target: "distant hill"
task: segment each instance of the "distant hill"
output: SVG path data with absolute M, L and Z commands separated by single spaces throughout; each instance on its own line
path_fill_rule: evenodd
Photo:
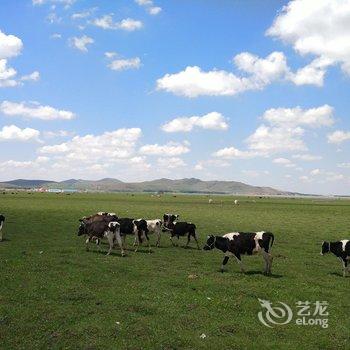
M 128 183 L 112 178 L 105 178 L 100 180 L 94 181 L 78 179 L 71 179 L 59 182 L 43 180 L 25 180 L 21 179 L 4 182 L 0 182 L 0 188 L 12 188 L 16 189 L 33 188 L 38 188 L 42 187 L 47 188 L 96 191 L 119 192 L 166 192 L 189 193 L 207 193 L 226 194 L 249 195 L 296 195 L 296 193 L 282 191 L 269 187 L 264 187 L 252 186 L 241 182 L 231 181 L 204 181 L 194 178 L 188 178 L 173 180 L 164 178 L 150 181 Z

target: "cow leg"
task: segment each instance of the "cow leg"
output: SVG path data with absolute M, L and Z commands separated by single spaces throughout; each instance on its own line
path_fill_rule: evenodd
M 263 249 L 262 251 L 262 255 L 265 262 L 265 268 L 263 272 L 263 273 L 267 275 L 267 274 L 271 274 L 271 272 L 272 258 L 270 254 Z
M 346 259 L 347 258 L 342 258 L 343 268 L 343 277 L 346 277 L 348 268 L 347 267 L 348 263 Z
M 121 250 L 121 255 L 124 257 L 125 256 L 125 252 L 124 252 L 122 239 L 120 235 L 120 233 L 118 230 L 115 234 L 116 241 L 117 241 L 119 246 Z
M 185 246 L 185 248 L 187 248 L 190 242 L 190 239 L 191 235 L 192 234 L 188 233 L 187 242 Z
M 123 234 L 122 237 L 122 239 L 124 250 L 127 250 L 126 235 L 127 234 Z
M 173 247 L 174 246 L 175 246 L 173 239 L 173 237 L 174 237 L 172 233 L 171 232 L 170 239 Z
M 88 237 L 85 242 L 86 246 L 86 251 L 89 251 L 89 249 L 90 237 Z
M 230 256 L 226 255 L 225 256 L 222 263 L 221 270 L 222 274 L 224 271 L 224 267 L 227 263 L 229 259 L 229 257 Z
M 145 231 L 144 233 L 147 241 L 149 252 L 150 254 L 151 252 L 151 247 L 149 238 L 147 233 Z
M 160 239 L 161 235 L 160 231 L 155 233 L 157 234 L 157 238 L 156 247 L 159 247 L 160 245 Z
M 111 252 L 113 248 L 114 244 L 114 236 L 113 232 L 109 231 L 108 230 L 106 234 L 109 244 L 109 249 L 106 255 L 110 255 Z
M 243 264 L 241 260 L 241 256 L 238 254 L 234 254 L 235 257 L 240 267 L 241 272 L 244 273 L 245 273 L 245 268 L 244 270 Z
M 0 243 L 3 239 L 3 235 L 2 228 L 0 228 Z
M 135 236 L 136 247 L 134 251 L 137 252 L 138 249 L 140 244 L 140 237 L 138 231 L 137 233 L 136 231 Z

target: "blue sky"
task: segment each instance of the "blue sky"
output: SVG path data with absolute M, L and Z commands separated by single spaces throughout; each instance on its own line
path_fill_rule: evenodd
M 0 7 L 0 180 L 19 178 L 41 178 L 59 180 L 74 178 L 97 179 L 111 176 L 128 182 L 164 177 L 171 178 L 194 177 L 205 179 L 235 180 L 253 184 L 303 192 L 330 194 L 350 194 L 350 123 L 349 119 L 350 31 L 350 1 L 323 0 L 317 9 L 311 7 L 309 1 L 174 1 L 142 0 L 132 1 L 36 0 L 4 1 Z

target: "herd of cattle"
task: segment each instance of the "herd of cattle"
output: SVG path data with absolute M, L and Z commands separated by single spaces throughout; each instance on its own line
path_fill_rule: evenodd
M 196 232 L 196 226 L 192 223 L 177 221 L 180 215 L 167 213 L 163 215 L 163 220 L 159 219 L 147 220 L 143 219 L 119 218 L 115 213 L 99 212 L 99 213 L 79 219 L 80 223 L 78 230 L 78 236 L 86 235 L 86 249 L 89 250 L 89 243 L 94 241 L 99 248 L 102 238 L 107 238 L 109 245 L 108 256 L 117 242 L 120 248 L 122 256 L 125 256 L 126 244 L 126 235 L 133 235 L 134 239 L 135 252 L 145 239 L 150 253 L 151 249 L 149 238 L 149 234 L 153 233 L 157 236 L 156 247 L 160 246 L 161 232 L 169 232 L 172 245 L 178 245 L 179 236 L 187 236 L 186 248 L 188 246 L 192 237 L 196 243 L 198 249 L 200 249 Z M 271 232 L 262 231 L 258 232 L 234 232 L 228 233 L 222 236 L 213 235 L 209 235 L 203 249 L 210 250 L 216 248 L 220 250 L 224 253 L 224 257 L 221 268 L 222 272 L 230 257 L 234 257 L 239 264 L 242 272 L 244 272 L 241 256 L 246 255 L 261 254 L 265 263 L 264 274 L 271 274 L 272 260 L 271 251 L 274 241 L 274 236 Z M 343 276 L 346 277 L 347 272 L 350 272 L 350 266 L 348 267 L 350 256 L 350 240 L 342 240 L 334 242 L 329 242 L 323 241 L 321 249 L 321 255 L 331 252 L 341 260 L 343 267 Z M 5 220 L 5 216 L 0 213 L 0 242 L 3 239 L 2 232 Z M 178 238 L 174 244 L 174 237 Z

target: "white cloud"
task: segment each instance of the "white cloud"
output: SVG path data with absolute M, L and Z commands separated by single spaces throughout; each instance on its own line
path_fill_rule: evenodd
M 161 7 L 157 6 L 155 6 L 153 0 L 135 0 L 135 1 L 138 5 L 146 7 L 148 13 L 152 15 L 156 15 L 160 13 L 162 11 Z
M 199 161 L 195 164 L 194 169 L 198 171 L 204 170 L 206 168 L 210 168 L 227 167 L 231 165 L 227 160 L 219 159 L 211 159 L 207 160 Z
M 149 10 L 147 10 L 149 14 L 154 15 L 155 15 L 159 14 L 162 10 L 162 8 L 158 6 L 154 6 L 149 8 L 147 9 Z
M 307 149 L 305 144 L 301 137 L 303 136 L 304 132 L 303 128 L 297 127 L 292 128 L 290 127 L 272 127 L 264 125 L 260 125 L 252 135 L 248 137 L 246 141 L 248 144 L 249 149 L 259 152 L 263 154 L 269 154 L 277 152 L 294 151 L 302 151 Z
M 332 62 L 339 63 L 344 71 L 350 75 L 350 6 L 349 1 L 344 1 L 324 0 L 317 2 L 317 6 L 308 0 L 295 0 L 289 2 L 276 17 L 273 24 L 267 31 L 267 35 L 278 38 L 287 43 L 292 45 L 297 52 L 302 55 L 310 54 L 322 59 L 328 60 L 329 64 Z M 323 73 L 317 72 L 316 76 Z
M 21 81 L 29 81 L 27 80 L 36 81 L 39 79 L 39 72 L 36 71 L 28 75 L 23 76 L 20 80 L 16 80 L 17 72 L 14 68 L 8 66 L 8 59 L 18 56 L 22 52 L 23 44 L 21 39 L 13 35 L 7 35 L 0 30 L 0 87 L 13 87 L 24 84 Z
M 116 52 L 105 52 L 104 54 L 106 58 L 112 58 L 118 55 L 117 54 Z
M 217 150 L 219 151 L 214 152 L 213 156 L 224 159 L 248 159 L 256 156 L 258 155 L 254 152 L 248 151 L 242 151 L 234 147 L 227 147 L 225 148 Z
M 61 4 L 65 6 L 67 8 L 74 4 L 76 0 L 32 0 L 32 4 L 35 6 L 36 5 L 53 4 L 53 6 L 55 6 L 54 4 Z
M 59 33 L 55 33 L 51 35 L 50 38 L 53 39 L 61 39 L 62 37 L 63 36 Z
M 38 81 L 40 78 L 40 73 L 37 71 L 35 71 L 30 74 L 22 76 L 20 80 L 23 81 Z
M 94 25 L 103 29 L 108 29 L 115 30 L 119 29 L 127 31 L 134 31 L 142 28 L 144 24 L 140 21 L 129 18 L 124 19 L 119 22 L 114 22 L 112 15 L 105 15 L 101 17 L 94 19 L 91 23 Z
M 139 151 L 141 154 L 148 155 L 158 155 L 164 157 L 171 157 L 176 156 L 187 153 L 191 150 L 189 148 L 187 142 L 182 143 L 172 142 L 168 142 L 168 143 L 164 145 L 154 144 L 148 144 L 141 147 Z
M 172 157 L 168 158 L 158 158 L 157 162 L 159 167 L 162 169 L 174 169 L 185 166 L 186 164 L 181 158 L 177 157 Z
M 248 52 L 244 52 L 233 57 L 233 61 L 236 66 L 244 75 L 239 76 L 231 72 L 215 69 L 207 72 L 203 71 L 197 66 L 189 66 L 184 70 L 178 73 L 172 74 L 168 74 L 157 80 L 157 89 L 192 98 L 204 95 L 213 96 L 223 96 L 234 95 L 249 90 L 259 90 L 275 81 L 286 79 L 290 74 L 284 54 L 281 52 L 273 52 L 265 58 L 261 58 Z
M 106 161 L 107 162 L 112 162 L 121 159 L 128 159 L 133 156 L 136 143 L 141 135 L 141 130 L 138 128 L 132 128 L 128 129 L 119 129 L 112 131 L 105 132 L 100 135 L 95 135 L 75 136 L 69 141 L 59 144 L 42 146 L 39 151 L 42 154 L 46 154 L 58 156 L 62 157 L 62 161 L 80 161 L 89 164 Z
M 71 131 L 63 130 L 59 130 L 57 131 L 47 131 L 43 132 L 44 137 L 47 138 L 64 137 L 70 137 L 74 136 L 75 133 Z
M 304 161 L 312 161 L 321 160 L 322 158 L 322 156 L 320 156 L 309 154 L 296 154 L 292 156 L 295 160 L 296 159 Z
M 321 174 L 323 172 L 318 168 L 311 170 L 310 173 L 311 176 L 316 176 Z
M 345 141 L 346 141 L 350 140 L 350 131 L 346 131 L 338 130 L 327 135 L 328 142 L 334 144 L 339 144 Z
M 90 8 L 92 9 L 88 9 L 81 12 L 74 13 L 71 15 L 71 19 L 76 20 L 78 20 L 86 18 L 92 15 L 92 13 L 96 11 L 96 8 Z
M 46 21 L 51 24 L 57 24 L 61 23 L 63 18 L 58 16 L 55 12 L 51 12 L 53 13 L 49 13 L 46 17 Z
M 29 168 L 39 166 L 40 166 L 45 163 L 49 160 L 47 157 L 40 156 L 35 159 L 36 160 L 30 161 L 19 161 L 11 160 L 5 161 L 0 163 L 0 168 L 4 170 L 7 169 L 20 168 L 18 169 Z
M 350 162 L 345 162 L 337 164 L 337 167 L 342 168 L 350 168 Z
M 330 126 L 334 123 L 333 114 L 333 108 L 328 105 L 324 105 L 316 108 L 307 109 L 303 109 L 299 107 L 291 108 L 284 108 L 270 109 L 266 111 L 263 115 L 263 119 L 267 121 L 273 125 L 280 126 L 289 126 L 287 127 L 304 126 L 313 127 Z
M 4 126 L 0 131 L 0 141 L 13 141 L 11 140 L 20 141 L 38 141 L 39 139 L 40 133 L 38 130 L 30 128 L 26 128 L 22 129 L 14 125 L 10 125 L 8 126 Z
M 117 59 L 112 61 L 108 66 L 110 69 L 118 71 L 133 69 L 139 69 L 141 66 L 141 61 L 139 57 L 134 57 L 136 58 L 124 59 Z
M 29 103 L 25 102 L 20 102 L 20 103 L 8 101 L 4 100 L 0 105 L 0 112 L 7 116 L 18 116 L 31 119 L 52 120 L 58 119 L 69 120 L 75 118 L 75 113 L 65 110 L 59 110 L 54 108 L 50 106 L 43 106 L 34 101 Z
M 87 46 L 93 44 L 94 42 L 94 40 L 92 38 L 85 35 L 81 36 L 83 37 L 73 37 L 69 39 L 69 42 L 71 46 L 81 51 L 85 52 L 89 51 L 88 50 Z
M 0 59 L 0 87 L 13 87 L 19 84 L 18 83 L 15 79 L 14 79 L 17 74 L 17 72 L 14 68 L 10 67 L 7 66 L 7 60 L 5 59 Z
M 226 119 L 221 113 L 217 112 L 212 112 L 202 116 L 182 117 L 176 118 L 166 123 L 161 127 L 163 131 L 171 133 L 172 132 L 187 132 L 191 131 L 196 127 L 204 129 L 213 130 L 228 130 L 228 124 Z
M 289 159 L 285 158 L 277 158 L 273 160 L 273 163 L 283 165 L 290 165 L 292 163 Z
M 13 35 L 7 35 L 0 30 L 0 59 L 15 57 L 19 55 L 20 54 L 23 47 L 23 44 L 21 39 Z

